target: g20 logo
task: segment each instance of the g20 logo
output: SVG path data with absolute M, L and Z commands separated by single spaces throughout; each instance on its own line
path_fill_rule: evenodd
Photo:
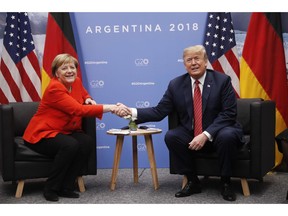
M 102 80 L 91 80 L 90 83 L 91 87 L 94 88 L 102 88 L 104 85 L 104 81 Z
M 146 145 L 142 143 L 138 143 L 137 146 L 138 151 L 146 151 Z
M 134 61 L 136 66 L 147 66 L 149 64 L 149 60 L 145 58 L 138 58 L 140 59 L 135 59 L 135 61 Z
M 101 130 L 105 129 L 106 126 L 105 123 L 101 122 L 101 123 L 96 122 L 96 130 Z
M 145 108 L 150 106 L 150 102 L 148 101 L 137 101 L 136 104 L 136 108 Z

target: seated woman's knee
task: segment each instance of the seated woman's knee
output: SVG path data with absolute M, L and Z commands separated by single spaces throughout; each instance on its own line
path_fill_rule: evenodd
M 76 152 L 78 151 L 80 147 L 80 143 L 75 139 L 70 139 L 69 141 L 61 143 L 63 144 L 61 145 L 63 150 L 68 151 L 72 153 L 72 152 Z

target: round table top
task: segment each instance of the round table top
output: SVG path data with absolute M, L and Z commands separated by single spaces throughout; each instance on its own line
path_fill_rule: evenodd
M 128 129 L 124 130 L 118 129 L 111 129 L 107 131 L 107 134 L 112 135 L 126 135 L 131 136 L 144 135 L 157 134 L 162 132 L 162 130 L 158 128 L 139 129 L 139 127 L 136 131 L 132 131 Z

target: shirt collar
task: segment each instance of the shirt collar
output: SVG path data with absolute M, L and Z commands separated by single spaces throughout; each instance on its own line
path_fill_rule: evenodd
M 205 77 L 206 79 L 206 70 L 205 72 L 201 78 L 197 80 L 200 82 L 200 84 L 204 85 Z M 192 83 L 193 85 L 195 81 L 195 79 L 190 76 Z

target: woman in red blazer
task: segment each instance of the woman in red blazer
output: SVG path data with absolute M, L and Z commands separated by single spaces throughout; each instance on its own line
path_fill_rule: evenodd
M 55 158 L 53 167 L 45 185 L 44 192 L 44 197 L 49 201 L 59 201 L 59 196 L 73 198 L 78 198 L 79 194 L 74 191 L 74 183 L 80 171 L 87 162 L 91 147 L 94 144 L 91 138 L 81 130 L 82 121 L 82 117 L 87 116 L 92 116 L 101 119 L 104 112 L 109 112 L 116 113 L 120 116 L 126 116 L 129 112 L 125 106 L 119 103 L 114 105 L 112 104 L 97 104 L 90 96 L 83 86 L 81 81 L 77 76 L 78 61 L 69 54 L 58 54 L 52 62 L 52 73 L 53 77 L 45 91 L 36 114 L 34 115 L 25 131 L 23 138 L 27 146 L 39 153 Z

